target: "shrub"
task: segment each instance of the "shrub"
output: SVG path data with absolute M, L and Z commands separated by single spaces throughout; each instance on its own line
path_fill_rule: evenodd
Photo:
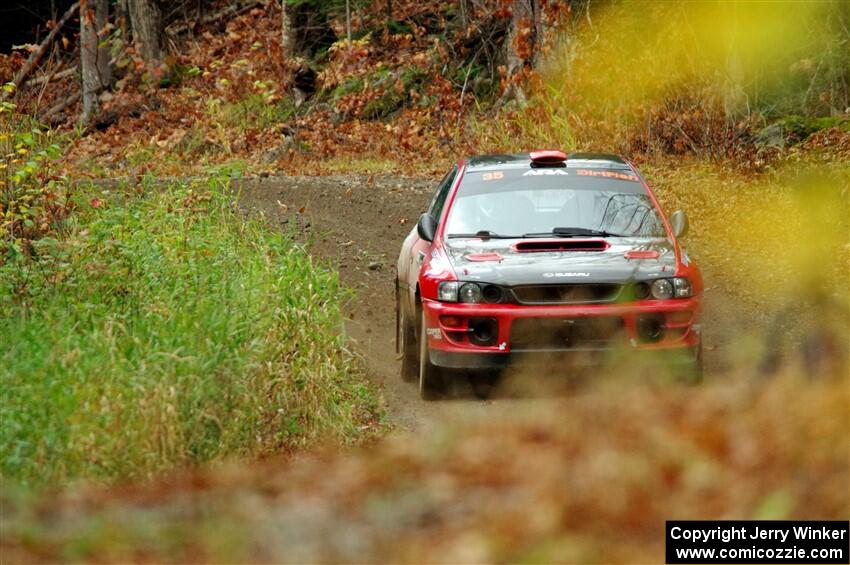
M 554 145 L 567 149 L 595 150 L 610 149 L 637 157 L 654 152 L 730 158 L 741 163 L 758 165 L 764 155 L 756 155 L 755 132 L 788 114 L 833 120 L 847 112 L 850 105 L 847 10 L 835 3 L 798 3 L 779 11 L 751 2 L 737 11 L 715 4 L 660 3 L 638 7 L 634 2 L 601 3 L 593 13 L 592 24 L 584 18 L 573 18 L 573 24 L 540 65 L 528 85 L 529 105 L 505 106 L 495 117 L 477 124 L 481 134 L 478 143 L 485 152 Z M 804 127 L 810 133 L 819 124 Z
M 32 253 L 30 242 L 56 231 L 72 208 L 67 184 L 64 178 L 56 174 L 53 164 L 62 151 L 54 133 L 44 129 L 31 117 L 17 113 L 15 104 L 0 100 L 0 265 L 19 256 Z M 11 83 L 2 87 L 5 92 L 11 92 L 15 89 Z

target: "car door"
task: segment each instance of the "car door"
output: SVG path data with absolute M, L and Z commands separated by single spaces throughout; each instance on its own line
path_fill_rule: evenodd
M 409 237 L 409 252 L 406 258 L 406 279 L 409 285 L 408 290 L 408 305 L 414 305 L 416 286 L 422 265 L 430 250 L 431 243 L 420 238 L 415 226 Z M 438 185 L 426 211 L 439 221 L 446 203 L 447 198 L 456 178 L 458 171 L 456 164 L 443 178 Z

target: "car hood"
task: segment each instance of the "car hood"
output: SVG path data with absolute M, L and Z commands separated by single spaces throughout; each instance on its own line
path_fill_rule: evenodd
M 673 276 L 676 270 L 675 248 L 669 240 L 662 238 L 611 238 L 606 240 L 594 239 L 594 243 L 601 245 L 608 244 L 607 249 L 590 251 L 517 251 L 516 245 L 535 240 L 447 240 L 443 246 L 459 280 L 478 281 L 508 286 L 530 284 L 579 283 L 611 283 L 651 279 L 663 276 Z M 657 253 L 657 258 L 627 258 L 626 253 L 631 251 Z

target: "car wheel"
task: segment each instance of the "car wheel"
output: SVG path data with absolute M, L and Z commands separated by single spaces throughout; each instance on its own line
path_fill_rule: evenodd
M 425 400 L 434 400 L 440 398 L 444 391 L 444 386 L 443 373 L 441 369 L 430 362 L 430 358 L 428 350 L 428 345 L 425 316 L 421 316 L 419 339 L 419 390 L 421 398 Z
M 416 337 L 416 328 L 402 308 L 400 312 L 400 324 L 401 372 L 402 381 L 408 382 L 412 382 L 416 380 L 419 372 L 418 351 Z

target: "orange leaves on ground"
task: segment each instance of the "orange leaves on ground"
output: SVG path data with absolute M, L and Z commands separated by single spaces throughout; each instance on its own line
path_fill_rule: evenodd
M 80 559 L 109 555 L 113 561 L 166 560 L 178 551 L 201 562 L 223 557 L 231 561 L 512 562 L 516 561 L 633 563 L 658 561 L 663 555 L 664 523 L 666 519 L 845 519 L 848 473 L 846 451 L 835 447 L 848 445 L 848 391 L 845 377 L 809 382 L 789 378 L 757 383 L 716 382 L 700 388 L 658 387 L 633 381 L 598 385 L 602 390 L 550 400 L 536 399 L 532 407 L 510 399 L 508 407 L 488 406 L 489 414 L 449 419 L 425 437 L 398 436 L 359 452 L 328 452 L 298 459 L 187 472 L 149 483 L 50 496 L 26 529 L 13 529 L 8 548 L 32 559 L 55 560 L 70 548 L 86 548 Z M 178 544 L 150 544 L 149 525 L 152 520 Z M 123 537 L 119 546 L 92 526 L 115 522 Z M 218 532 L 222 523 L 234 524 L 229 545 L 222 546 Z M 48 534 L 53 543 L 37 545 L 20 531 Z M 357 543 L 341 543 L 339 532 L 356 532 Z M 185 513 L 192 510 L 194 522 L 187 536 Z

